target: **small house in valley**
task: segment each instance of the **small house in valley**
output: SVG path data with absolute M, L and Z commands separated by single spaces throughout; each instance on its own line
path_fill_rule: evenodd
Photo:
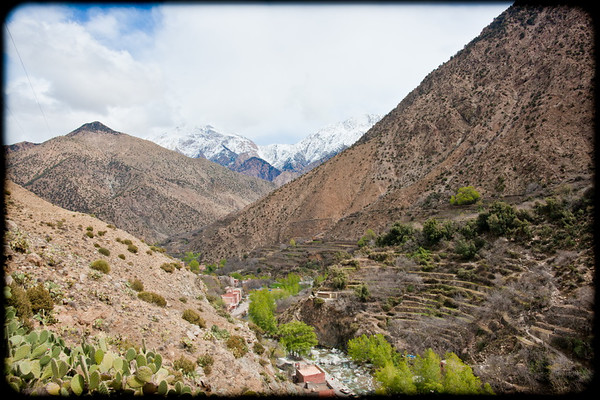
M 227 311 L 231 311 L 237 307 L 241 301 L 242 297 L 242 288 L 228 287 L 226 289 L 226 293 L 221 296 L 227 308 Z

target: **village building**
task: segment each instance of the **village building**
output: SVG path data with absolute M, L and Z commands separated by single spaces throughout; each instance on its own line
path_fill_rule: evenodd
M 317 291 L 315 295 L 316 295 L 316 297 L 326 300 L 330 300 L 337 299 L 339 295 L 339 292 L 331 291 Z
M 311 394 L 315 394 L 321 397 L 335 396 L 335 391 L 327 381 L 325 371 L 318 366 L 313 364 L 298 364 L 296 366 L 296 372 L 294 378 L 295 382 L 299 384 Z
M 242 299 L 242 288 L 228 287 L 226 289 L 226 293 L 221 296 L 225 304 L 228 311 L 232 311 L 238 306 Z

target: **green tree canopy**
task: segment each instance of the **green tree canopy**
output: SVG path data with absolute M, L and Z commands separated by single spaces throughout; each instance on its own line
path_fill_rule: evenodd
M 385 234 L 376 238 L 376 244 L 379 246 L 394 246 L 402 244 L 408 240 L 414 237 L 415 230 L 412 226 L 403 224 L 401 222 L 397 222 L 392 225 L 389 231 Z
M 391 363 L 394 358 L 395 352 L 390 343 L 386 340 L 384 336 L 380 334 L 369 336 L 364 334 L 348 341 L 348 347 L 347 351 L 351 358 L 358 362 L 372 363 L 375 367 L 384 367 L 387 363 Z
M 270 333 L 274 333 L 277 327 L 277 325 L 274 314 L 276 308 L 276 304 L 273 297 L 267 289 L 263 288 L 263 289 L 255 291 L 250 294 L 250 300 L 248 312 L 249 319 L 266 332 Z
M 450 203 L 454 205 L 464 205 L 473 204 L 479 200 L 480 196 L 479 192 L 472 186 L 467 186 L 459 188 L 455 196 L 451 196 Z
M 288 352 L 297 355 L 308 355 L 311 349 L 318 344 L 318 341 L 313 327 L 300 321 L 292 321 L 292 322 L 280 325 L 278 329 L 279 340 L 280 342 Z
M 289 273 L 286 278 L 282 278 L 277 281 L 280 283 L 280 288 L 285 291 L 287 295 L 293 295 L 297 294 L 300 290 L 300 276 L 294 273 Z
M 444 360 L 431 349 L 426 350 L 422 355 L 417 355 L 413 360 L 401 356 L 381 334 L 369 336 L 362 335 L 348 342 L 348 353 L 353 360 L 358 362 L 371 363 L 375 367 L 374 378 L 380 384 L 377 390 L 379 394 L 393 395 L 400 394 L 429 394 L 433 393 L 448 394 L 494 394 L 489 384 L 482 384 L 479 378 L 474 375 L 471 368 L 460 360 L 456 354 L 449 352 L 444 355 Z

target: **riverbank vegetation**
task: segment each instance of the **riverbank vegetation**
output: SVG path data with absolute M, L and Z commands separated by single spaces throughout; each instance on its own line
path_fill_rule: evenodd
M 401 394 L 450 394 L 455 395 L 478 394 L 494 394 L 489 384 L 482 384 L 481 380 L 473 374 L 472 369 L 461 361 L 456 354 L 449 352 L 445 354 L 443 359 L 431 349 L 427 349 L 423 354 L 414 356 L 397 352 L 386 339 L 380 334 L 370 336 L 362 335 L 348 342 L 348 353 L 355 362 L 372 364 L 374 370 L 373 375 L 375 380 L 379 383 L 378 394 L 392 395 Z

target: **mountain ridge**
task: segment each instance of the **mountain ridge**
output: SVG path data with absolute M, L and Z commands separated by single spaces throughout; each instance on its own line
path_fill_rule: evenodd
M 176 243 L 183 238 L 173 238 L 167 245 L 179 250 L 190 249 L 205 251 L 208 258 L 237 256 L 256 247 L 287 242 L 292 238 L 321 236 L 336 239 L 358 239 L 368 228 L 381 233 L 395 221 L 445 203 L 462 186 L 474 185 L 486 199 L 522 196 L 543 188 L 549 188 L 571 180 L 590 180 L 593 167 L 593 83 L 594 67 L 591 21 L 586 11 L 573 7 L 542 7 L 512 6 L 498 17 L 462 50 L 430 74 L 389 113 L 377 123 L 357 142 L 325 163 L 246 208 L 187 237 L 185 246 Z
M 7 177 L 53 203 L 68 209 L 95 214 L 116 225 L 148 240 L 156 242 L 178 232 L 183 232 L 213 221 L 256 200 L 276 187 L 268 182 L 237 173 L 205 159 L 191 159 L 181 154 L 164 148 L 152 142 L 114 131 L 98 122 L 85 124 L 66 135 L 53 138 L 41 144 L 6 153 Z

